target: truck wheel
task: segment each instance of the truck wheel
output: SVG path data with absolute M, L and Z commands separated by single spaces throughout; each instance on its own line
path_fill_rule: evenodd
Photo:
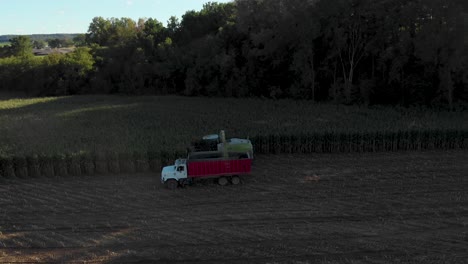
M 233 176 L 231 179 L 231 183 L 234 185 L 238 185 L 240 182 L 240 178 L 237 176 Z
M 174 179 L 170 179 L 166 181 L 166 187 L 171 190 L 175 190 L 178 186 L 178 182 Z
M 218 180 L 218 184 L 222 186 L 224 186 L 228 184 L 228 179 L 225 177 L 220 177 Z

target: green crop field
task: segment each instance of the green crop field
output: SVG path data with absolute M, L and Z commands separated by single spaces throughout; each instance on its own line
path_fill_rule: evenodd
M 0 47 L 6 46 L 11 44 L 8 42 L 0 42 Z
M 184 150 L 192 140 L 197 139 L 206 134 L 215 133 L 222 129 L 226 130 L 227 136 L 249 137 L 277 135 L 298 136 L 311 133 L 318 134 L 325 133 L 332 134 L 401 133 L 407 131 L 468 131 L 468 112 L 433 111 L 412 109 L 375 107 L 375 108 L 313 104 L 307 101 L 247 99 L 169 97 L 79 96 L 26 99 L 12 99 L 0 101 L 0 155 L 5 156 L 43 154 L 97 152 L 106 152 L 131 153 L 135 151 L 165 151 Z
M 8 99 L 3 96 L 0 101 L 0 174 L 22 177 L 44 175 L 82 174 L 131 172 L 152 170 L 159 171 L 160 167 L 184 155 L 187 147 L 195 140 L 199 140 L 203 135 L 215 133 L 224 128 L 228 137 L 248 137 L 252 140 L 255 153 L 287 153 L 383 151 L 468 148 L 468 112 L 434 111 L 423 109 L 348 106 L 325 104 L 313 104 L 307 101 L 251 99 L 199 98 L 168 96 L 126 97 L 122 96 L 80 96 Z

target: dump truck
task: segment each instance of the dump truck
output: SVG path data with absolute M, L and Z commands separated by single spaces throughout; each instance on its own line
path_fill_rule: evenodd
M 187 158 L 181 159 L 177 159 L 173 165 L 163 167 L 161 174 L 161 182 L 169 189 L 175 189 L 179 186 L 183 186 L 191 184 L 197 179 L 215 178 L 220 185 L 226 185 L 230 183 L 236 185 L 240 183 L 240 176 L 250 174 L 252 162 L 252 153 L 250 149 L 242 149 L 244 148 L 234 149 L 222 148 L 221 151 L 202 151 L 192 152 L 188 154 Z M 220 136 L 221 140 L 221 144 L 226 145 L 226 141 L 224 131 L 221 131 Z
M 209 151 L 207 152 L 198 152 L 191 154 L 185 159 L 177 159 L 174 165 L 163 167 L 161 175 L 161 182 L 169 189 L 175 189 L 179 186 L 191 185 L 196 179 L 202 179 L 213 178 L 217 180 L 218 184 L 223 185 L 231 184 L 236 185 L 240 183 L 240 176 L 251 174 L 251 168 L 252 160 L 247 153 L 235 153 L 231 152 L 228 157 L 225 157 L 222 152 L 214 151 Z

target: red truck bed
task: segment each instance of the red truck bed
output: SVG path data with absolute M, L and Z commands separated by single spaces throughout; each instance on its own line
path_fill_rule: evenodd
M 251 170 L 252 159 L 230 159 L 226 160 L 220 159 L 222 160 L 196 160 L 188 162 L 188 177 L 193 178 L 224 176 L 238 175 L 249 174 Z

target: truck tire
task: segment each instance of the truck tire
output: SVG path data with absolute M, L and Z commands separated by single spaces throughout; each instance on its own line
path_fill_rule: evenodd
M 237 176 L 233 176 L 231 179 L 231 183 L 234 185 L 238 185 L 240 182 L 240 178 Z
M 228 179 L 225 177 L 222 177 L 218 178 L 218 184 L 222 186 L 224 186 L 228 184 Z
M 175 190 L 178 186 L 178 182 L 174 179 L 170 179 L 165 182 L 167 188 L 171 190 Z

